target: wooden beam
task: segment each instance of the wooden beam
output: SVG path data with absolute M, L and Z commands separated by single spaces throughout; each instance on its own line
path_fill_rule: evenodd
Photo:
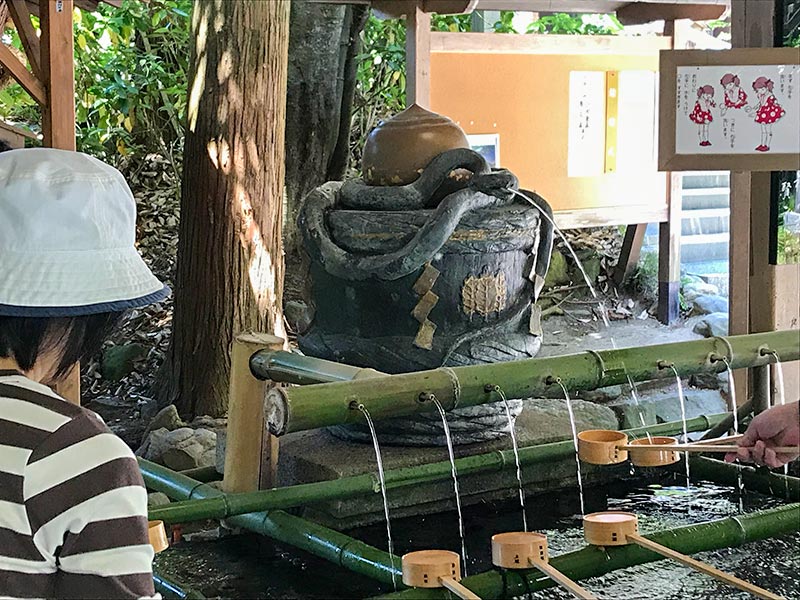
M 612 278 L 616 285 L 622 285 L 627 278 L 634 270 L 638 263 L 647 227 L 647 223 L 639 223 L 627 225 L 619 258 L 613 272 Z
M 554 211 L 554 219 L 558 227 L 563 230 L 570 229 L 620 225 L 626 225 L 630 222 L 647 223 L 660 223 L 666 221 L 668 217 L 667 205 L 656 206 L 648 205 L 621 205 L 619 206 L 607 206 L 588 209 L 584 208 Z
M 76 150 L 75 131 L 73 21 L 73 0 L 46 0 L 40 5 L 41 33 L 42 72 L 47 93 L 43 108 L 43 124 L 44 146 L 70 150 Z
M 6 45 L 0 42 L 0 63 L 23 88 L 33 98 L 42 106 L 46 101 L 46 94 L 45 89 L 41 82 L 36 78 Z
M 720 18 L 727 8 L 724 4 L 691 3 L 671 4 L 652 2 L 632 2 L 616 10 L 616 16 L 623 25 L 634 25 L 648 23 L 659 20 L 672 21 L 686 19 L 697 21 L 706 21 Z
M 19 36 L 34 75 L 41 80 L 41 55 L 39 39 L 35 31 L 31 22 L 31 15 L 24 0 L 5 0 Z
M 431 32 L 431 52 L 476 53 L 492 53 L 554 55 L 590 54 L 652 56 L 662 50 L 672 49 L 670 39 L 662 36 L 589 36 L 539 34 L 517 35 L 499 35 L 493 32 L 483 33 L 466 33 Z
M 423 10 L 421 5 L 417 4 L 412 12 L 411 10 L 406 18 L 406 73 L 406 83 L 407 105 L 417 104 L 425 108 L 430 108 L 430 68 L 431 46 L 431 15 Z
M 680 303 L 679 299 L 680 289 L 681 223 L 682 201 L 682 175 L 678 173 L 669 173 L 667 194 L 668 204 L 668 219 L 659 225 L 659 273 L 657 318 L 664 324 L 671 324 L 680 316 Z

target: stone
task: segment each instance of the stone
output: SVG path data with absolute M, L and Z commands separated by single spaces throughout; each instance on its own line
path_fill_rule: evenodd
M 642 427 L 642 419 L 646 425 L 667 422 L 681 421 L 681 412 L 679 398 L 674 385 L 672 387 L 645 393 L 640 388 L 639 405 L 632 403 L 628 397 L 623 398 L 610 405 L 619 418 L 622 428 Z M 705 415 L 718 414 L 727 411 L 726 403 L 719 390 L 705 389 L 695 389 L 684 386 L 684 394 L 687 419 Z
M 725 377 L 725 374 L 709 373 L 698 373 L 690 376 L 689 381 L 689 386 L 700 389 L 714 389 L 712 390 L 720 389 L 721 385 L 721 381 L 720 376 Z
M 694 325 L 693 332 L 707 337 L 723 336 L 728 335 L 728 324 L 729 316 L 727 312 L 717 312 L 706 315 Z
M 151 421 L 142 437 L 143 443 L 151 432 L 160 429 L 166 429 L 172 431 L 182 427 L 187 427 L 186 423 L 182 421 L 174 405 L 169 405 L 158 412 Z
M 694 281 L 687 284 L 683 287 L 683 293 L 684 299 L 688 302 L 694 301 L 698 296 L 705 295 L 709 295 L 714 296 L 719 295 L 719 288 L 715 285 L 699 280 L 701 281 Z
M 580 391 L 577 395 L 580 399 L 596 403 L 604 403 L 615 399 L 623 395 L 622 386 L 618 385 L 614 385 L 594 390 Z
M 202 428 L 211 430 L 224 429 L 227 425 L 227 418 L 214 418 L 206 415 L 195 417 L 188 426 L 195 428 Z
M 136 362 L 146 357 L 148 353 L 147 348 L 141 344 L 134 343 L 112 346 L 104 350 L 101 359 L 101 373 L 104 378 L 111 381 L 119 381 L 133 371 Z
M 516 427 L 520 438 L 520 442 L 526 445 L 547 443 L 565 438 L 570 435 L 571 427 L 566 403 L 562 400 L 554 399 L 525 400 L 523 409 L 516 421 Z M 578 431 L 589 429 L 616 429 L 620 426 L 614 411 L 604 406 L 591 402 L 573 399 L 572 406 Z M 527 440 L 523 442 L 523 436 L 522 432 L 526 432 L 525 436 Z
M 171 431 L 165 428 L 158 429 L 151 432 L 137 454 L 147 459 L 177 471 L 215 465 L 216 453 L 216 433 L 206 429 L 194 429 L 187 427 L 182 427 Z
M 154 492 L 148 494 L 148 499 L 147 503 L 149 508 L 161 506 L 168 504 L 171 502 L 170 498 L 165 494 L 161 492 Z
M 554 248 L 552 252 L 550 263 L 545 279 L 545 288 L 549 288 L 570 283 L 571 279 L 567 262 L 564 256 L 561 252 Z
M 215 431 L 217 436 L 217 440 L 215 454 L 215 464 L 216 470 L 220 475 L 224 474 L 227 433 L 227 429 L 217 429 Z
M 729 304 L 727 299 L 721 296 L 704 295 L 700 295 L 693 299 L 693 313 L 698 314 L 727 313 L 729 309 Z
M 599 255 L 595 253 L 592 253 L 585 257 L 581 257 L 581 264 L 590 283 L 594 286 L 601 272 L 601 259 Z M 575 265 L 572 275 L 572 280 L 583 283 L 585 280 L 584 276 L 580 271 L 579 267 Z
M 305 302 L 299 301 L 287 301 L 284 307 L 284 315 L 287 321 L 294 331 L 300 334 L 305 333 L 310 327 L 313 320 L 313 313 Z

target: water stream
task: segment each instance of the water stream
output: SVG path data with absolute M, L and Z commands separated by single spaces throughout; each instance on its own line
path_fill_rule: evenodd
M 777 383 L 776 390 L 776 397 L 777 395 L 776 403 L 779 405 L 785 405 L 785 390 L 783 373 L 781 359 L 776 351 L 769 352 L 775 357 L 775 371 Z M 783 472 L 785 476 L 789 476 L 789 465 L 787 464 L 783 466 Z M 788 493 L 788 480 L 786 480 L 785 485 Z
M 572 408 L 571 401 L 568 391 L 560 379 L 557 382 L 563 392 L 569 415 L 575 453 L 577 476 L 577 480 L 580 502 L 581 516 L 585 516 L 585 506 L 583 488 L 580 460 L 578 450 L 578 441 L 576 423 L 574 413 Z
M 358 404 L 358 410 L 364 415 L 371 433 L 376 459 L 381 492 L 383 501 L 384 512 L 388 545 L 388 550 L 392 571 L 392 581 L 395 591 L 397 591 L 396 570 L 394 552 L 394 547 L 390 522 L 389 507 L 386 489 L 382 456 L 375 428 L 371 416 L 366 408 L 363 404 Z
M 458 520 L 458 527 L 461 545 L 461 553 L 463 565 L 463 573 L 465 577 L 468 575 L 468 568 L 463 515 L 462 510 L 454 452 L 451 434 L 445 411 L 440 402 L 435 397 L 431 399 L 435 405 L 440 415 L 446 440 L 451 469 Z
M 733 429 L 735 434 L 739 433 L 738 410 L 734 375 L 730 364 L 727 358 L 723 358 L 722 361 L 725 364 L 729 388 L 729 393 L 731 408 L 733 419 Z M 743 478 L 741 470 L 737 469 L 737 488 L 738 504 L 740 512 L 743 512 L 743 507 L 744 489 Z M 735 462 L 739 464 L 738 458 Z
M 670 365 L 670 368 L 673 372 L 675 377 L 680 405 L 683 436 L 683 442 L 688 443 L 688 435 L 686 419 L 685 398 L 681 379 L 674 365 Z M 686 485 L 688 491 L 690 488 L 690 476 L 689 453 L 684 453 Z
M 551 225 L 566 247 L 576 264 L 583 277 L 592 296 L 597 302 L 601 317 L 607 329 L 611 327 L 608 318 L 604 304 L 597 293 L 581 262 L 576 253 L 564 234 L 556 224 L 551 216 L 534 202 L 522 193 L 516 190 L 510 190 L 516 195 L 521 198 L 539 211 L 540 215 L 546 219 Z
M 509 424 L 509 428 L 516 465 L 516 476 L 518 484 L 518 488 L 523 527 L 523 531 L 527 532 L 528 530 L 525 502 L 524 484 L 523 483 L 521 465 L 518 446 L 515 429 L 515 420 L 512 414 L 505 394 L 499 386 L 495 386 L 495 390 L 501 397 Z

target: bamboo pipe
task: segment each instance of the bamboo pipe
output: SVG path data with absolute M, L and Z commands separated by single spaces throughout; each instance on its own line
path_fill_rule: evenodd
M 390 585 L 395 578 L 399 580 L 401 573 L 399 569 L 400 559 L 351 537 L 309 521 L 276 510 L 268 512 L 255 512 L 231 517 L 228 521 L 232 526 L 246 529 L 308 552 L 351 571 Z M 165 493 L 170 498 L 176 500 L 204 499 L 225 495 L 215 488 L 192 479 L 159 465 L 140 459 L 139 464 L 147 488 Z
M 351 408 L 361 402 L 367 407 L 375 420 L 405 416 L 436 409 L 430 399 L 435 396 L 447 410 L 500 401 L 496 386 L 500 386 L 508 398 L 561 397 L 560 381 L 569 390 L 588 390 L 627 382 L 629 376 L 634 382 L 673 377 L 672 366 L 682 376 L 703 372 L 719 372 L 726 368 L 720 357 L 725 357 L 732 368 L 762 366 L 772 360 L 765 352 L 775 351 L 787 361 L 800 359 L 800 340 L 794 331 L 780 331 L 625 349 L 609 350 L 545 358 L 457 367 L 387 376 L 374 376 L 361 379 L 289 388 L 273 388 L 267 396 L 265 410 L 270 430 L 274 435 L 360 421 L 361 413 Z
M 180 600 L 198 600 L 206 598 L 202 594 L 192 589 L 186 587 L 181 584 L 169 579 L 161 574 L 154 572 L 153 577 L 155 590 L 162 595 L 163 598 L 174 598 Z
M 694 456 L 690 460 L 691 471 L 694 477 L 725 485 L 734 486 L 738 485 L 738 475 L 741 474 L 745 489 L 759 492 L 768 495 L 784 498 L 795 502 L 800 501 L 800 478 L 783 475 L 764 469 L 758 469 L 748 466 L 724 462 L 710 458 Z M 677 472 L 683 473 L 683 466 Z
M 659 544 L 638 534 L 638 519 L 635 514 L 623 511 L 606 511 L 587 515 L 583 518 L 585 538 L 589 544 L 603 547 L 614 546 L 622 546 L 634 543 L 663 556 L 677 561 L 698 571 L 711 576 L 727 584 L 767 600 L 786 600 L 781 597 L 720 570 L 714 567 Z
M 150 518 L 168 523 L 181 523 L 209 519 L 222 519 L 239 514 L 257 511 L 290 508 L 324 501 L 380 493 L 379 483 L 371 473 L 332 480 L 237 494 L 207 494 L 205 499 L 198 500 L 199 494 L 189 494 L 196 499 L 156 507 L 150 510 Z M 450 461 L 443 461 L 428 464 L 385 471 L 385 478 L 388 490 L 450 479 L 452 475 Z M 457 472 L 463 477 L 478 472 L 511 470 L 515 468 L 514 450 L 505 450 L 456 459 Z M 525 466 L 574 457 L 573 440 L 553 443 L 519 448 L 520 464 Z M 652 435 L 678 433 L 683 430 L 681 421 L 628 430 L 629 435 Z M 724 414 L 692 418 L 686 422 L 689 431 L 701 431 L 707 429 L 724 418 Z M 143 473 L 158 466 L 139 458 Z M 165 494 L 180 494 L 180 490 L 169 489 Z M 168 480 L 161 485 L 170 486 Z
M 587 590 L 567 577 L 562 573 L 554 568 L 548 563 L 535 563 L 530 560 L 530 565 L 535 567 L 545 575 L 578 598 L 584 600 L 597 600 L 597 597 Z
M 745 515 L 739 515 L 705 523 L 695 524 L 650 534 L 646 537 L 672 549 L 687 554 L 741 545 L 750 542 L 800 530 L 800 504 L 792 504 Z M 589 545 L 580 550 L 553 557 L 550 562 L 558 570 L 576 581 L 599 576 L 624 568 L 659 560 L 659 555 L 635 545 L 601 548 Z M 464 582 L 481 597 L 491 598 L 523 596 L 556 585 L 551 580 L 542 578 L 536 571 L 516 571 L 516 576 L 512 577 L 492 571 L 465 578 Z M 448 596 L 440 590 L 425 590 L 418 589 L 385 595 L 381 598 L 396 600 L 414 600 L 443 599 Z

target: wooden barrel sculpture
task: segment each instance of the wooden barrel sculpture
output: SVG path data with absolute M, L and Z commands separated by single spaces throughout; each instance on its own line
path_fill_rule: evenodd
M 551 222 L 541 217 L 540 210 L 552 214 L 546 202 L 531 192 L 514 193 L 519 183 L 508 170 L 492 170 L 481 155 L 463 146 L 444 150 L 419 171 L 418 164 L 380 169 L 379 153 L 368 146 L 364 152 L 375 164 L 365 165 L 366 181 L 329 182 L 308 195 L 299 215 L 299 225 L 310 260 L 314 316 L 310 327 L 298 337 L 301 350 L 308 355 L 391 373 L 533 357 L 541 346 L 541 332 L 535 303 L 549 265 L 553 236 Z M 500 437 L 508 432 L 508 423 L 503 406 L 487 405 L 452 411 L 454 443 L 472 443 Z M 409 445 L 437 445 L 445 443 L 438 413 L 377 424 L 382 442 Z M 427 143 L 414 124 L 421 110 L 427 128 L 445 129 L 453 139 L 454 122 L 416 107 L 411 118 L 401 113 L 398 126 L 388 122 L 381 127 L 407 129 L 418 143 Z M 372 136 L 385 139 L 388 150 L 403 148 L 394 155 L 419 157 L 412 144 L 402 144 L 402 134 L 379 131 Z M 340 436 L 369 441 L 368 429 L 350 425 L 333 430 Z M 515 414 L 521 410 L 521 401 L 511 402 Z M 371 185 L 389 180 L 399 185 Z M 443 128 L 442 118 L 451 125 Z

